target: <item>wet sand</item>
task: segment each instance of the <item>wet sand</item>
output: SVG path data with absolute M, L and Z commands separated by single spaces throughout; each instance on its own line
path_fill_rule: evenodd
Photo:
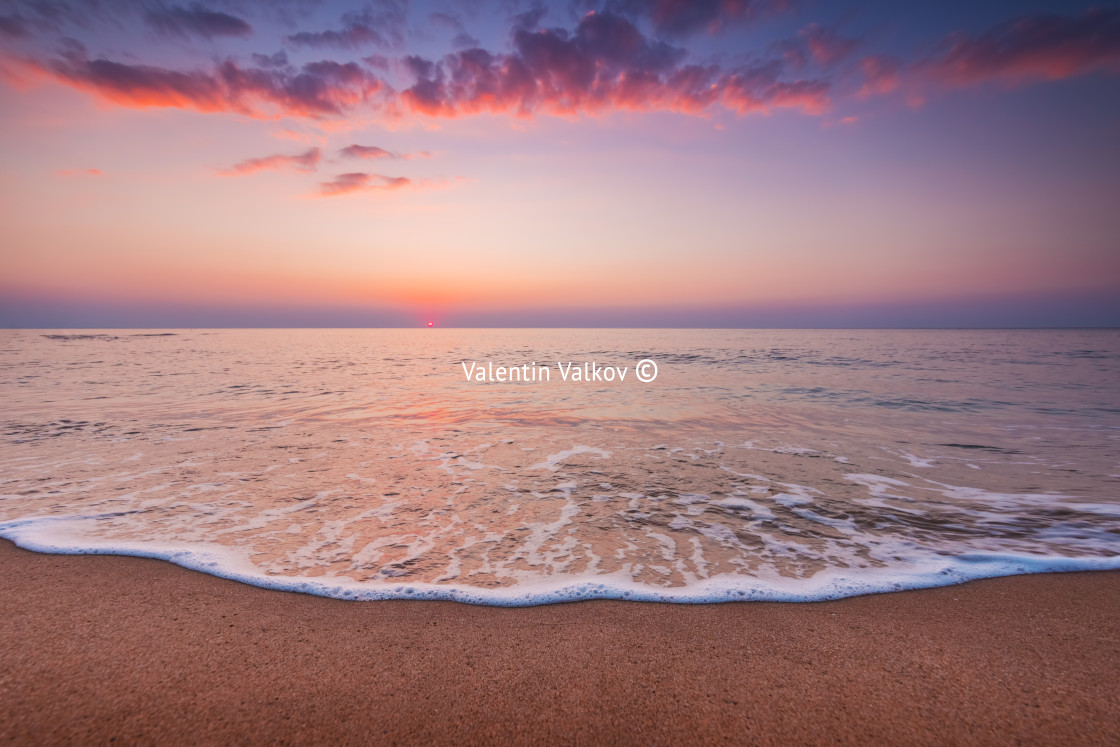
M 1120 731 L 1120 571 L 999 578 L 952 587 L 809 604 L 744 603 L 694 606 L 593 601 L 522 609 L 476 607 L 447 602 L 347 602 L 259 589 L 181 569 L 163 561 L 123 557 L 40 555 L 0 541 L 0 743 L 446 743 L 450 742 L 677 743 L 991 743 L 1118 744 Z

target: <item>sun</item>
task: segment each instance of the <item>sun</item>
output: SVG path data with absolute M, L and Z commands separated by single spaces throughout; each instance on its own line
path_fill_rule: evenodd
M 434 322 L 430 321 L 427 322 L 427 327 L 431 328 L 432 327 L 434 326 Z

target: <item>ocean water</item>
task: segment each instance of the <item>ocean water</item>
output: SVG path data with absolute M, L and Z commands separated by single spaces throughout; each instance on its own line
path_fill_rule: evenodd
M 417 330 L 0 331 L 0 535 L 34 551 L 144 555 L 256 585 L 351 599 L 424 598 L 513 606 L 598 597 L 693 602 L 759 599 L 801 601 L 950 584 L 974 578 L 1032 572 L 1120 568 L 1120 331 Z M 467 372 L 533 364 L 550 370 L 548 381 L 476 381 Z M 622 381 L 571 380 L 584 363 L 627 369 Z M 657 363 L 657 378 L 640 382 L 635 366 L 644 358 Z M 556 364 L 575 364 L 564 381 Z

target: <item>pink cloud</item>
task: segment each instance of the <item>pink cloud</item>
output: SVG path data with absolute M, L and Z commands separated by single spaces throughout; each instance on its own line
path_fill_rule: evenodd
M 380 190 L 394 190 L 412 185 L 412 180 L 406 177 L 392 177 L 376 174 L 357 172 L 339 174 L 332 180 L 320 183 L 320 194 L 324 196 L 337 196 L 361 191 Z
M 317 148 L 312 148 L 305 152 L 295 155 L 289 155 L 277 154 L 245 160 L 229 168 L 218 172 L 224 175 L 244 175 L 264 170 L 272 170 L 293 167 L 302 171 L 314 171 L 321 159 L 321 150 Z
M 417 191 L 438 190 L 475 181 L 464 177 L 425 179 L 414 179 L 406 177 L 393 177 L 375 173 L 352 172 L 338 175 L 334 179 L 321 183 L 317 196 L 338 196 L 360 192 L 380 192 L 402 190 Z
M 901 85 L 902 64 L 898 59 L 885 55 L 871 55 L 860 60 L 859 67 L 864 79 L 864 83 L 857 93 L 857 98 L 867 98 L 871 96 L 890 94 L 898 89 Z
M 432 154 L 426 150 L 413 153 L 397 153 L 375 146 L 368 146 L 353 144 L 340 149 L 339 156 L 345 158 L 378 159 L 391 159 L 410 160 L 416 158 L 429 158 Z

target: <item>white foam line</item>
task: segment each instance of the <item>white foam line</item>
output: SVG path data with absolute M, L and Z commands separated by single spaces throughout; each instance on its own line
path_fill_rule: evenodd
M 163 546 L 91 540 L 65 534 L 66 525 L 79 518 L 38 517 L 0 523 L 0 536 L 27 550 L 56 554 L 106 554 L 163 559 L 185 568 L 263 588 L 349 600 L 377 600 L 400 599 L 443 600 L 493 606 L 515 607 L 596 599 L 606 599 L 697 604 L 733 601 L 770 601 L 801 602 L 820 601 L 876 593 L 947 586 L 977 579 L 1035 573 L 1104 570 L 1120 570 L 1120 556 L 1079 558 L 1063 556 L 973 552 L 952 557 L 934 556 L 921 568 L 893 569 L 863 569 L 854 574 L 844 569 L 827 569 L 807 578 L 763 578 L 722 573 L 682 588 L 660 588 L 634 582 L 628 575 L 638 569 L 624 569 L 611 574 L 571 576 L 523 584 L 513 588 L 492 589 L 427 583 L 361 582 L 343 578 L 282 577 L 267 575 L 252 565 L 245 550 L 215 545 Z

